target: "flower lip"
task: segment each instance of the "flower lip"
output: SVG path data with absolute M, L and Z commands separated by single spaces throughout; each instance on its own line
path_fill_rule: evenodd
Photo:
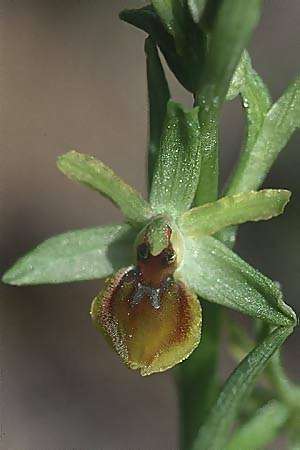
M 142 375 L 147 375 L 165 370 L 186 359 L 199 343 L 201 331 L 201 308 L 197 297 L 180 281 L 176 281 L 173 276 L 167 277 L 159 288 L 143 284 L 140 280 L 139 270 L 134 266 L 120 270 L 116 275 L 108 280 L 103 291 L 94 299 L 91 310 L 91 315 L 95 325 L 106 337 L 126 365 L 133 369 L 139 369 Z
M 170 287 L 173 282 L 172 277 L 167 277 L 160 285 L 159 287 L 155 288 L 150 285 L 143 284 L 140 282 L 138 282 L 134 293 L 132 297 L 130 302 L 132 307 L 133 307 L 141 302 L 143 298 L 148 297 L 150 303 L 154 309 L 159 309 L 161 305 L 161 298 L 165 291 Z

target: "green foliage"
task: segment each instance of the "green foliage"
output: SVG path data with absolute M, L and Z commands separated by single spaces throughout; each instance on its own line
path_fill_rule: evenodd
M 265 448 L 265 446 L 271 443 L 287 420 L 289 415 L 287 406 L 277 401 L 273 401 L 260 408 L 257 412 L 249 421 L 241 426 L 235 433 L 226 448 L 226 450 L 260 450 Z
M 247 153 L 253 148 L 261 129 L 266 115 L 271 106 L 271 100 L 267 88 L 262 80 L 252 67 L 250 58 L 246 50 L 243 54 L 232 80 L 227 95 L 227 100 L 231 100 L 239 94 L 241 98 L 242 105 L 246 114 L 246 129 L 244 145 L 244 152 Z M 234 189 L 232 184 L 227 194 L 233 194 L 241 192 L 237 185 Z
M 246 399 L 253 388 L 258 376 L 266 366 L 269 360 L 274 353 L 282 344 L 292 331 L 292 329 L 288 328 L 278 328 L 261 343 L 256 346 L 244 359 L 228 379 L 220 394 L 205 423 L 199 433 L 191 450 L 223 450 L 226 446 L 227 437 L 229 433 L 231 426 L 239 408 Z
M 212 27 L 208 52 L 205 61 L 205 67 L 200 88 L 196 97 L 196 104 L 200 106 L 199 113 L 199 121 L 204 148 L 202 166 L 195 203 L 197 206 L 213 200 L 217 197 L 218 191 L 218 124 L 220 108 L 224 101 L 233 75 L 242 53 L 259 18 L 261 4 L 261 0 L 224 0 L 217 9 L 216 16 Z
M 300 126 L 300 78 L 297 78 L 288 88 L 284 94 L 279 99 L 265 114 L 262 121 L 262 112 L 265 108 L 264 99 L 260 109 L 256 104 L 256 113 L 253 105 L 253 112 L 251 115 L 251 122 L 255 124 L 256 131 L 248 137 L 248 142 L 242 153 L 236 169 L 228 187 L 227 193 L 244 192 L 257 189 L 262 183 L 279 153 L 284 147 L 296 128 Z M 252 105 L 251 99 L 245 96 L 243 102 L 247 104 Z
M 265 220 L 282 213 L 290 195 L 289 191 L 265 189 L 257 192 L 277 157 L 296 128 L 300 126 L 300 77 L 296 79 L 273 105 L 264 82 L 252 67 L 250 58 L 245 48 L 260 16 L 262 0 L 155 0 L 140 9 L 124 10 L 120 15 L 121 19 L 148 33 L 145 45 L 149 107 L 148 176 L 149 202 L 100 161 L 73 151 L 59 157 L 58 168 L 70 178 L 80 182 L 108 197 L 120 208 L 129 223 L 69 232 L 49 239 L 19 260 L 3 277 L 4 282 L 17 285 L 66 282 L 104 277 L 133 263 L 136 239 L 143 226 L 155 224 L 155 232 L 151 232 L 151 248 L 158 252 L 165 248 L 168 237 L 165 224 L 169 224 L 182 245 L 178 253 L 180 263 L 173 280 L 181 280 L 203 300 L 203 336 L 201 344 L 176 370 L 181 422 L 181 450 L 256 450 L 268 444 L 283 425 L 288 430 L 292 448 L 298 448 L 299 438 L 296 423 L 299 416 L 300 391 L 286 376 L 280 363 L 278 350 L 296 324 L 296 315 L 284 301 L 279 285 L 257 271 L 232 251 L 238 225 L 248 221 Z M 246 130 L 240 158 L 220 200 L 218 182 L 219 172 L 218 133 L 220 112 L 223 104 L 239 95 L 246 115 Z M 222 307 L 230 308 L 269 324 L 252 339 L 235 324 L 228 335 L 238 356 L 249 352 L 226 382 L 218 397 L 219 381 L 217 370 Z M 258 377 L 266 367 L 265 376 L 269 384 L 264 400 L 275 394 L 278 400 L 265 406 L 239 427 L 228 443 L 229 432 Z M 162 53 L 169 67 L 179 82 L 193 95 L 194 108 L 187 111 L 180 105 L 170 100 L 171 96 L 158 49 Z

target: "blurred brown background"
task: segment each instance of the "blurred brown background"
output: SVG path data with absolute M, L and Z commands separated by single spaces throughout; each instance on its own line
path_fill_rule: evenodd
M 97 156 L 138 189 L 145 191 L 145 160 L 147 112 L 143 34 L 119 21 L 118 13 L 123 7 L 140 6 L 140 1 L 78 0 L 0 0 L 0 98 L 1 156 L 0 173 L 1 272 L 14 262 L 16 258 L 47 237 L 66 230 L 105 224 L 120 220 L 121 216 L 109 202 L 97 194 L 69 181 L 58 172 L 55 165 L 56 156 L 72 148 Z M 19 288 L 1 286 L 0 311 L 0 424 L 0 450 L 176 450 L 178 413 L 175 389 L 170 373 L 143 378 L 123 367 L 91 325 L 89 317 L 90 300 L 100 288 L 100 281 L 77 284 Z M 300 134 L 294 136 L 279 158 L 265 184 L 269 187 L 284 187 L 293 191 L 293 197 L 285 215 L 270 222 L 242 226 L 239 241 L 239 252 L 263 272 L 282 283 L 288 303 L 299 307 L 300 231 Z M 256 69 L 264 77 L 275 99 L 299 70 L 299 24 L 300 2 L 296 0 L 267 0 L 262 19 L 250 47 Z M 223 180 L 228 173 L 238 152 L 243 132 L 243 121 L 238 101 L 225 107 L 222 134 Z M 300 373 L 295 334 L 289 341 L 286 358 L 292 377 Z M 175 98 L 187 101 L 185 95 L 171 77 Z

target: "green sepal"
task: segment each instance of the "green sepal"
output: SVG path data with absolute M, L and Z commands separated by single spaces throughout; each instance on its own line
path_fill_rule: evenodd
M 248 72 L 248 80 L 247 89 L 251 94 L 246 94 L 246 87 L 243 88 L 243 98 L 249 106 L 248 121 L 251 121 L 251 135 L 249 125 L 248 132 L 247 143 L 240 157 L 239 161 L 232 177 L 228 185 L 227 193 L 233 194 L 239 192 L 244 192 L 257 189 L 261 185 L 281 150 L 284 148 L 292 134 L 300 125 L 300 76 L 293 82 L 279 99 L 267 112 L 266 94 L 263 88 L 257 80 L 251 78 Z
M 151 4 L 139 9 L 125 9 L 120 14 L 120 18 L 126 22 L 148 33 L 157 44 L 162 52 L 166 60 L 169 67 L 181 84 L 190 92 L 195 93 L 199 87 L 200 79 L 204 65 L 204 61 L 207 45 L 207 38 L 205 34 L 193 21 L 190 15 L 186 13 L 186 9 L 183 10 L 184 14 L 183 22 L 181 22 L 181 14 L 176 14 L 177 20 L 180 20 L 180 26 L 183 32 L 177 33 L 176 38 L 172 35 L 175 32 L 173 28 L 171 34 Z M 177 5 L 176 9 L 181 5 Z M 179 30 L 177 25 L 177 31 Z
M 146 220 L 150 218 L 152 213 L 149 205 L 136 190 L 127 184 L 121 179 L 107 166 L 95 158 L 91 156 L 79 153 L 75 151 L 71 151 L 58 158 L 57 166 L 67 176 L 71 179 L 82 183 L 106 196 L 116 204 L 121 210 L 128 221 L 133 225 L 138 225 L 143 224 Z
M 200 206 L 209 202 L 215 201 L 218 197 L 219 171 L 219 158 L 218 143 L 219 139 L 218 132 L 218 116 L 216 111 L 207 111 L 207 115 L 200 115 L 200 120 L 199 125 L 201 129 L 200 134 L 200 139 L 199 143 L 201 147 L 202 160 L 201 165 L 201 171 L 197 188 L 194 201 L 194 206 Z
M 147 68 L 148 95 L 149 107 L 149 135 L 148 158 L 148 179 L 149 187 L 151 187 L 153 172 L 155 166 L 160 144 L 163 126 L 165 120 L 168 100 L 170 99 L 170 94 L 167 80 L 161 63 L 156 45 L 152 38 L 148 37 L 145 41 L 145 48 Z
M 136 234 L 129 225 L 123 224 L 121 225 L 113 225 L 88 229 L 77 230 L 58 235 L 46 240 L 17 261 L 3 276 L 2 282 L 13 285 L 30 285 L 50 283 L 59 283 L 95 279 L 107 277 L 122 267 L 132 264 L 133 260 L 133 245 Z
M 193 208 L 183 214 L 180 220 L 180 226 L 183 230 L 183 234 L 193 237 L 199 237 L 202 235 L 211 235 L 228 226 L 241 224 L 248 221 L 252 221 L 267 220 L 282 213 L 290 198 L 291 193 L 286 190 L 265 189 L 260 191 L 255 191 L 224 197 L 216 201 L 199 207 Z
M 178 276 L 184 280 L 201 298 L 233 309 L 275 325 L 287 326 L 296 324 L 296 316 L 292 309 L 284 303 L 281 292 L 275 283 L 245 262 L 221 242 L 213 237 L 205 236 L 198 238 L 189 238 L 185 235 L 184 240 L 185 251 L 182 265 L 178 268 Z
M 284 404 L 277 401 L 271 401 L 257 411 L 255 415 L 247 422 L 241 426 L 234 434 L 226 448 L 226 450 L 237 450 L 246 449 L 250 442 L 251 444 L 251 450 L 262 450 L 277 437 L 277 435 L 287 420 L 289 413 L 288 409 Z
M 250 352 L 233 372 L 226 382 L 220 394 L 205 423 L 200 430 L 191 450 L 223 450 L 226 446 L 226 441 L 234 420 L 238 411 L 246 400 L 249 394 L 254 387 L 257 379 L 266 366 L 271 357 L 274 353 L 283 343 L 292 332 L 292 328 L 286 327 L 280 327 L 276 329 Z
M 158 213 L 165 213 L 175 217 L 188 209 L 191 205 L 197 188 L 201 164 L 201 150 L 199 142 L 198 108 L 194 108 L 190 111 L 186 111 L 178 104 L 171 101 L 168 103 L 167 116 L 161 140 L 160 149 L 154 170 L 152 187 L 150 195 L 150 203 L 153 209 Z

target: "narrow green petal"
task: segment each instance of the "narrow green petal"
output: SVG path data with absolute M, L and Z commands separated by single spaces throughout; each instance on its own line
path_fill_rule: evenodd
M 154 171 L 153 182 L 150 197 L 150 203 L 154 210 L 159 213 L 166 213 L 170 215 L 175 216 L 188 209 L 192 205 L 198 182 L 201 163 L 201 152 L 199 141 L 198 108 L 195 108 L 190 111 L 185 112 L 179 104 L 170 101 L 168 105 L 167 117 L 161 142 L 160 150 Z
M 168 84 L 159 56 L 157 48 L 151 37 L 148 37 L 145 42 L 145 48 L 147 67 L 148 97 L 149 101 L 149 123 L 150 127 L 149 134 L 148 165 L 148 176 L 149 186 L 151 187 L 153 172 L 159 152 L 160 143 L 164 122 L 166 117 L 167 105 L 170 95 Z
M 237 450 L 246 449 L 250 442 L 251 444 L 251 450 L 260 450 L 265 448 L 265 446 L 272 442 L 276 437 L 281 427 L 283 426 L 287 419 L 289 414 L 287 407 L 283 404 L 277 401 L 272 401 L 258 410 L 256 414 L 246 423 L 241 426 L 235 433 L 230 441 L 229 445 L 226 448 L 226 450 Z
M 17 261 L 3 276 L 3 282 L 13 285 L 28 285 L 50 283 L 58 283 L 94 279 L 106 277 L 122 267 L 131 264 L 133 259 L 133 244 L 136 234 L 129 225 L 124 224 L 72 231 L 48 239 Z
M 227 226 L 241 224 L 248 221 L 252 221 L 267 220 L 282 213 L 286 204 L 288 203 L 291 193 L 286 190 L 265 189 L 257 192 L 255 191 L 224 197 L 216 201 L 190 210 L 183 214 L 180 221 L 180 225 L 184 234 L 194 237 L 199 237 L 202 235 L 212 235 Z
M 227 192 L 231 194 L 255 190 L 261 185 L 277 157 L 280 151 L 284 148 L 292 134 L 300 125 L 300 77 L 298 77 L 288 88 L 285 92 L 266 114 L 258 132 L 254 133 L 241 155 L 240 159 L 229 185 Z M 252 94 L 257 96 L 262 95 L 258 88 L 255 89 L 254 82 L 247 88 L 252 90 Z M 251 120 L 261 123 L 261 116 L 262 112 L 260 112 L 260 119 L 255 118 L 256 113 L 254 111 Z M 247 104 L 253 105 L 250 94 L 248 94 L 249 100 Z M 244 101 L 248 100 L 246 94 Z
M 285 326 L 294 324 L 296 320 L 293 310 L 284 303 L 281 292 L 275 283 L 253 268 L 218 240 L 210 236 L 204 236 L 200 238 L 193 238 L 184 237 L 185 251 L 183 262 L 178 271 L 178 275 L 203 299 L 237 310 L 243 313 L 263 320 L 272 324 Z
M 269 360 L 274 353 L 283 343 L 292 331 L 292 328 L 284 327 L 280 327 L 276 329 L 251 351 L 238 366 L 226 382 L 217 400 L 208 417 L 206 422 L 201 429 L 191 450 L 223 450 L 226 446 L 227 437 L 236 415 L 239 409 L 246 400 L 249 394 L 255 385 L 257 378 L 266 366 Z
M 135 225 L 145 222 L 151 215 L 151 210 L 149 205 L 134 188 L 128 185 L 121 179 L 107 166 L 93 157 L 73 151 L 71 151 L 58 158 L 58 168 L 67 176 L 71 179 L 86 185 L 91 188 L 98 191 L 112 200 L 121 210 L 128 221 Z

